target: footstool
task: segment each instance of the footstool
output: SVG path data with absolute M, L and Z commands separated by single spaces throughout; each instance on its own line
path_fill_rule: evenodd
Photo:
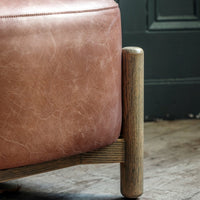
M 1 0 L 0 5 L 0 143 L 0 182 L 27 176 L 65 167 L 81 164 L 104 163 L 110 163 L 114 162 L 121 163 L 121 174 L 122 195 L 131 198 L 141 195 L 142 191 L 142 182 L 143 104 L 143 51 L 139 48 L 123 48 L 123 69 L 121 62 L 122 53 L 120 12 L 117 4 L 112 0 L 25 0 L 15 0 L 11 1 Z

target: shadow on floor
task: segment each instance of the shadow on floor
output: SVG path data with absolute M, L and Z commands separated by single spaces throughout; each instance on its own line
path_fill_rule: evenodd
M 76 194 L 61 192 L 63 193 L 57 193 L 50 191 L 43 192 L 34 190 L 34 188 L 21 188 L 15 184 L 7 183 L 0 183 L 0 199 L 3 200 L 125 200 L 125 198 L 112 195 L 104 195 L 84 194 Z

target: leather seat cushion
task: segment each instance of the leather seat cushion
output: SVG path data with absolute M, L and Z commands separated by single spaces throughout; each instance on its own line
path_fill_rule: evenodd
M 0 0 L 0 7 L 0 169 L 10 168 L 44 162 L 93 150 L 113 143 L 119 137 L 121 126 L 121 29 L 120 14 L 117 4 L 112 0 L 19 0 Z

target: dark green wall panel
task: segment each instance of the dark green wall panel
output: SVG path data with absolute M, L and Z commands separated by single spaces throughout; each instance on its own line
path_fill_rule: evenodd
M 168 1 L 164 0 L 119 0 L 120 9 L 121 9 L 123 36 L 123 46 L 139 46 L 143 48 L 145 52 L 145 113 L 146 119 L 151 120 L 158 118 L 167 118 L 171 119 L 176 118 L 186 118 L 189 116 L 199 116 L 200 110 L 200 0 L 172 0 Z

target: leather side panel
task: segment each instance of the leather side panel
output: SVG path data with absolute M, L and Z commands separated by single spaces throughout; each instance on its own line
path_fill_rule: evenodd
M 42 162 L 89 151 L 112 143 L 118 138 L 121 126 L 121 26 L 119 10 L 115 8 L 99 12 L 79 13 L 58 15 L 0 19 L 0 169 L 10 168 Z

